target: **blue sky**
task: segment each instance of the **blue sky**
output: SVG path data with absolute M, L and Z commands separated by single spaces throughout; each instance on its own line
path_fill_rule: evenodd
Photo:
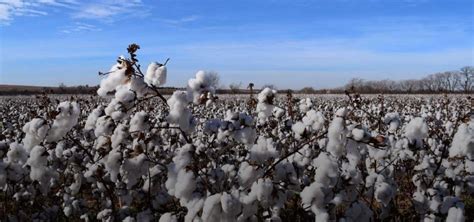
M 470 0 L 238 0 L 159 0 L 155 1 L 135 0 L 104 1 L 48 0 L 27 1 L 21 0 L 0 0 L 0 84 L 55 85 L 62 83 L 69 85 L 85 84 L 96 85 L 100 80 L 97 71 L 107 71 L 118 56 L 126 53 L 127 44 L 134 42 L 140 45 L 139 58 L 144 67 L 152 61 L 163 61 L 169 56 L 168 73 L 168 86 L 184 86 L 197 70 L 211 70 L 220 73 L 222 85 L 240 81 L 245 85 L 252 81 L 258 86 L 265 84 L 274 84 L 280 88 L 300 88 L 308 85 L 317 88 L 341 86 L 351 78 L 356 77 L 367 79 L 403 79 L 418 78 L 439 71 L 454 70 L 466 65 L 474 65 L 474 1 Z

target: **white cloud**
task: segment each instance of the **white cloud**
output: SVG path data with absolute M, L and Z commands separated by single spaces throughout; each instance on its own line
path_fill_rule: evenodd
M 143 13 L 144 8 L 144 4 L 139 0 L 129 0 L 131 1 L 124 0 L 112 1 L 108 0 L 106 1 L 102 1 L 98 3 L 85 4 L 77 9 L 73 14 L 73 18 L 90 19 L 99 19 L 108 21 L 112 21 L 122 16 L 133 16 L 138 15 L 139 12 Z
M 6 25 L 10 24 L 14 17 L 23 16 L 43 16 L 49 14 L 45 10 L 45 6 L 62 7 L 69 7 L 76 4 L 74 0 L 65 0 L 61 1 L 53 0 L 38 0 L 34 1 L 30 0 L 0 0 L 0 25 Z
M 156 19 L 159 21 L 163 23 L 168 25 L 175 26 L 184 25 L 182 24 L 193 22 L 201 18 L 200 16 L 194 15 L 190 15 L 192 16 L 181 17 L 183 18 L 171 19 Z
M 100 31 L 102 30 L 94 25 L 89 24 L 85 23 L 77 22 L 75 24 L 67 27 L 61 30 L 62 33 L 69 34 L 81 32 Z
M 139 0 L 110 0 L 100 1 L 96 3 L 89 3 L 79 2 L 76 0 L 0 0 L 0 25 L 8 25 L 13 21 L 15 17 L 24 16 L 41 16 L 48 15 L 48 11 L 57 8 L 68 10 L 73 18 L 84 19 L 97 19 L 103 21 L 113 21 L 124 16 L 140 16 L 147 15 L 147 11 L 144 7 L 144 4 Z

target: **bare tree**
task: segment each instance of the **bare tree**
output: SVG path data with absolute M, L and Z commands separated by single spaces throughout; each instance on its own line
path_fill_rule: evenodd
M 220 76 L 217 72 L 213 71 L 210 71 L 209 74 L 209 78 L 211 86 L 214 86 L 216 88 L 221 88 L 220 85 Z
M 461 77 L 460 83 L 462 88 L 463 91 L 464 89 L 464 92 L 468 92 L 472 90 L 473 90 L 474 69 L 474 67 L 472 66 L 467 66 L 461 68 L 459 73 Z
M 234 94 L 238 92 L 242 86 L 242 82 L 238 82 L 240 83 L 232 83 L 229 85 L 229 89 L 230 89 L 233 94 L 234 92 Z

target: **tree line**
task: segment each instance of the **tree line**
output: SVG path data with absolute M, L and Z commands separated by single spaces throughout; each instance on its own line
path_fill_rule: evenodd
M 411 79 L 395 81 L 396 80 L 367 80 L 356 78 L 351 79 L 343 88 L 347 90 L 353 90 L 360 93 L 472 93 L 474 90 L 474 66 L 465 66 L 458 70 L 441 72 L 432 74 L 420 79 Z

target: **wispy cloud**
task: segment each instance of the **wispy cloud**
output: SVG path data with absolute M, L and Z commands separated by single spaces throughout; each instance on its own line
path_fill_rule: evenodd
M 155 19 L 158 21 L 167 25 L 174 26 L 178 26 L 193 22 L 201 18 L 201 16 L 195 15 L 190 15 L 192 16 L 188 16 L 174 19 Z
M 47 7 L 62 7 L 69 8 L 74 7 L 78 3 L 74 0 L 39 0 L 35 1 L 21 0 L 0 0 L 0 25 L 9 25 L 15 17 L 24 16 L 43 16 L 48 15 Z
M 73 18 L 86 19 L 99 19 L 103 21 L 113 21 L 119 17 L 128 16 L 141 16 L 146 13 L 143 2 L 140 0 L 120 0 L 118 1 L 104 1 L 97 3 L 86 4 L 78 8 L 73 14 Z
M 114 21 L 120 17 L 129 16 L 135 16 L 140 17 L 147 15 L 147 11 L 142 1 L 140 0 L 108 0 L 91 3 L 78 2 L 77 0 L 0 0 L 0 25 L 9 25 L 13 21 L 15 17 L 24 16 L 44 16 L 50 14 L 47 12 L 55 8 L 67 9 L 72 18 L 78 19 L 101 20 L 99 21 L 109 22 Z
M 61 31 L 62 33 L 69 34 L 82 32 L 101 31 L 101 28 L 98 28 L 97 26 L 85 23 L 77 22 L 75 24 L 64 28 Z

